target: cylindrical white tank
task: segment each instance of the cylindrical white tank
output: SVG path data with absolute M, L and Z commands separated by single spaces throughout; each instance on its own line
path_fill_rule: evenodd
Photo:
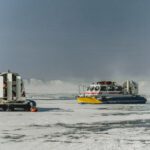
M 129 86 L 130 88 L 130 83 L 128 79 L 126 82 L 127 86 L 126 84 L 127 88 L 127 93 L 130 93 Z
M 7 100 L 12 100 L 12 73 L 8 73 L 7 76 Z
M 4 76 L 0 76 L 0 98 L 3 98 L 4 93 L 4 89 L 2 88 L 4 88 L 3 77 Z
M 16 100 L 21 100 L 21 76 L 16 76 Z

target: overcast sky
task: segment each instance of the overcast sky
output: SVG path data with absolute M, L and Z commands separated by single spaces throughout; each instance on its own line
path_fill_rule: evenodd
M 24 78 L 34 78 L 48 80 L 60 79 L 61 80 L 74 78 L 77 79 L 111 79 L 115 77 L 130 78 L 150 78 L 150 0 L 0 0 L 0 71 L 6 71 L 8 69 L 22 74 Z

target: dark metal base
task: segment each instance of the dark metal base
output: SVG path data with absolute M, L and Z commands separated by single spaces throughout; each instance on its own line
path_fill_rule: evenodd
M 0 104 L 0 108 L 4 111 L 12 111 L 19 110 L 30 111 L 31 108 L 36 107 L 36 102 L 32 100 L 27 100 L 22 102 L 18 101 L 20 102 L 10 103 Z
M 132 96 L 127 96 L 113 97 L 102 97 L 101 101 L 102 101 L 103 104 L 145 104 L 147 100 L 145 100 L 147 99 L 141 96 L 134 96 L 130 95 Z

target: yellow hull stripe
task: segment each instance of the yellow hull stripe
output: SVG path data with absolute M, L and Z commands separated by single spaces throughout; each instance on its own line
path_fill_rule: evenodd
M 94 97 L 78 97 L 77 100 L 78 103 L 87 104 L 85 103 L 90 104 L 101 104 L 103 102 L 100 100 L 98 100 Z

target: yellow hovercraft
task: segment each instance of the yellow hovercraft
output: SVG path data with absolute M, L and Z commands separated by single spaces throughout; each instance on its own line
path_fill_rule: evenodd
M 77 98 L 77 102 L 80 104 L 141 104 L 146 103 L 147 100 L 143 97 L 138 95 L 138 85 L 136 82 L 132 81 L 128 81 L 124 82 L 122 86 L 117 84 L 115 83 L 117 82 L 109 81 L 102 81 L 91 84 L 84 92 L 84 88 L 82 93 L 81 91 L 79 95 Z

